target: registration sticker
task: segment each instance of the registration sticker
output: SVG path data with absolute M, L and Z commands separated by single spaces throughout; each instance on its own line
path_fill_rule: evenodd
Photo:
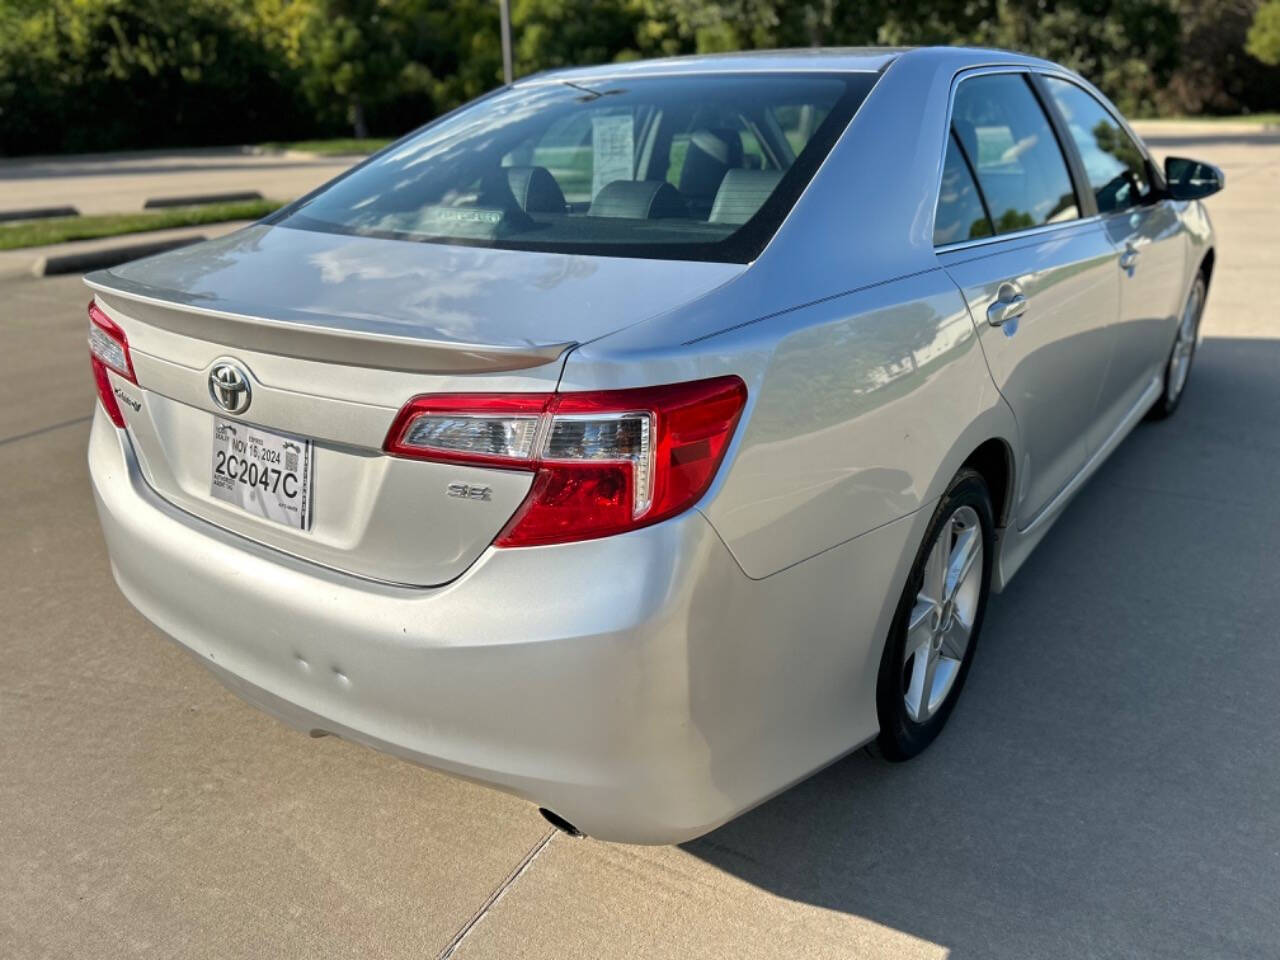
M 211 470 L 211 493 L 214 498 L 233 505 L 251 514 L 302 531 L 309 530 L 311 521 L 313 444 L 311 440 L 273 432 L 259 427 L 214 417 Z

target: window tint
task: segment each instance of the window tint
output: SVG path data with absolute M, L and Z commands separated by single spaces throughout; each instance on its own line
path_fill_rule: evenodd
M 988 205 L 997 232 L 1001 234 L 1080 216 L 1067 166 L 1047 118 L 1023 74 L 999 74 L 967 78 L 958 87 L 953 113 L 953 128 L 975 166 L 977 178 Z
M 1100 213 L 1123 209 L 1140 203 L 1151 194 L 1151 185 L 1146 162 L 1138 146 L 1113 117 L 1090 93 L 1072 83 L 1054 78 L 1045 78 L 1045 83 L 1064 118 L 1079 152 Z
M 519 85 L 472 104 L 411 136 L 300 204 L 285 209 L 273 221 L 292 228 L 474 246 L 625 256 L 748 262 L 759 254 L 873 85 L 875 73 L 744 76 L 636 77 L 568 82 L 545 81 Z
M 945 157 L 934 231 L 934 245 L 940 245 L 992 235 L 993 230 L 967 163 L 960 150 L 954 131 L 950 137 Z

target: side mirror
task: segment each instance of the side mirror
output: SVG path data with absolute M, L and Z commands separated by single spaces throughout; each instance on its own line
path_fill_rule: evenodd
M 1165 159 L 1164 170 L 1170 196 L 1176 200 L 1192 200 L 1204 198 L 1222 190 L 1225 184 L 1225 177 L 1222 171 L 1213 165 L 1186 158 L 1169 156 Z

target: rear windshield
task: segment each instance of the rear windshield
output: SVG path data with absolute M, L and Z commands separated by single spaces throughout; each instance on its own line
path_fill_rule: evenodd
M 272 221 L 288 227 L 418 241 L 598 255 L 747 262 L 759 255 L 874 83 L 872 73 L 660 77 L 540 82 L 506 90 L 459 110 L 398 143 L 318 193 L 281 212 Z

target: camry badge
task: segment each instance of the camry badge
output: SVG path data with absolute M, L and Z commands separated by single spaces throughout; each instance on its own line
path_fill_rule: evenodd
M 223 360 L 214 364 L 209 375 L 209 390 L 211 398 L 217 406 L 231 414 L 241 414 L 247 410 L 251 402 L 251 389 L 248 374 L 235 362 Z

